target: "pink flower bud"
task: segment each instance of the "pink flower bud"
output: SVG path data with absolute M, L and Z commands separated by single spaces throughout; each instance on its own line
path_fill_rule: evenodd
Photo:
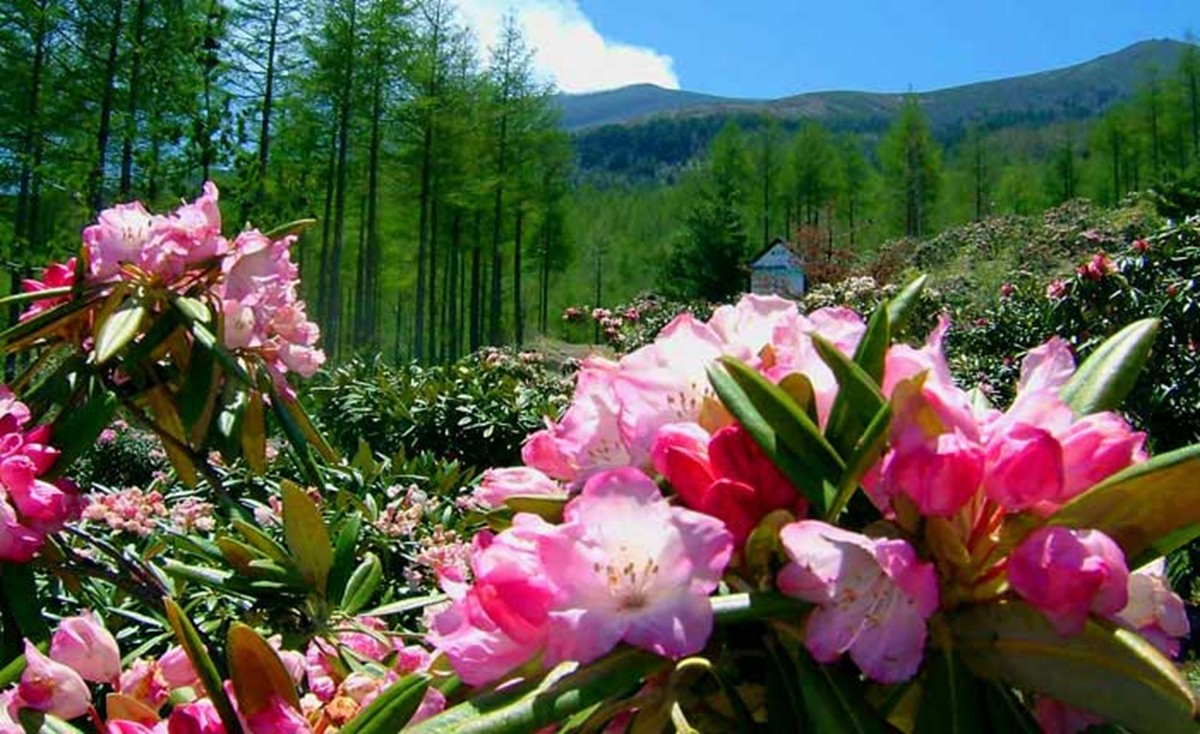
M 163 679 L 171 689 L 198 686 L 200 682 L 198 674 L 186 652 L 179 646 L 173 646 L 162 655 L 158 662 L 159 670 Z
M 48 713 L 66 720 L 74 719 L 86 713 L 90 704 L 90 692 L 85 682 L 75 670 L 44 655 L 33 644 L 25 641 L 25 655 L 27 666 L 21 677 L 18 694 L 25 707 Z
M 174 707 L 167 723 L 167 734 L 227 734 L 217 711 L 210 699 L 204 698 L 189 704 Z
M 53 634 L 50 652 L 51 658 L 72 668 L 88 681 L 99 683 L 114 683 L 121 673 L 120 653 L 116 640 L 91 611 L 86 611 L 81 615 L 63 619 Z
M 1106 616 L 1115 614 L 1126 606 L 1128 599 L 1128 573 L 1123 552 L 1111 538 L 1096 530 L 1070 530 L 1056 525 L 1037 529 L 1018 546 L 1009 559 L 1008 568 L 1009 581 L 1016 593 L 1044 614 L 1059 633 L 1065 636 L 1079 634 L 1083 629 L 1090 612 Z

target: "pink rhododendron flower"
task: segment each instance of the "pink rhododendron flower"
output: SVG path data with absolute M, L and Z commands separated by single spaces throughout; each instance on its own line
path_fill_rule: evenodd
M 777 509 L 791 509 L 801 515 L 806 511 L 806 502 L 744 429 L 737 424 L 726 427 L 711 436 L 696 424 L 671 424 L 660 430 L 652 452 L 655 469 L 671 483 L 686 506 L 722 520 L 732 535 L 735 548 L 740 548 L 753 529 L 766 514 Z
M 1089 613 L 1107 616 L 1116 614 L 1127 605 L 1129 576 L 1123 552 L 1112 539 L 1097 530 L 1070 530 L 1055 525 L 1037 529 L 1018 545 L 1008 560 L 1008 579 L 1014 591 L 1028 603 L 1042 612 L 1061 635 L 1074 635 L 1082 631 Z
M 157 665 L 162 678 L 171 690 L 188 687 L 196 688 L 201 685 L 199 676 L 186 652 L 180 646 L 176 645 L 168 649 L 159 659 Z
M 733 551 L 730 533 L 714 518 L 669 504 L 649 477 L 636 469 L 628 468 L 597 473 L 565 508 L 563 524 L 537 535 L 538 554 L 547 576 L 559 590 L 551 611 L 545 664 L 552 665 L 564 660 L 591 661 L 605 654 L 622 641 L 673 659 L 700 651 L 706 643 L 714 621 L 709 596 L 716 587 Z
M 172 687 L 165 679 L 158 661 L 140 659 L 121 673 L 116 691 L 137 700 L 156 711 L 162 707 L 169 697 Z
M 471 496 L 476 506 L 491 509 L 501 507 L 509 497 L 534 495 L 541 496 L 557 496 L 566 497 L 565 489 L 541 472 L 529 467 L 512 467 L 486 470 L 480 483 Z
M 552 527 L 536 516 L 519 512 L 510 528 L 495 536 L 485 531 L 476 535 L 471 556 L 474 583 L 468 587 L 457 583 L 442 585 L 455 599 L 454 603 L 434 619 L 428 638 L 430 644 L 446 655 L 462 679 L 470 685 L 480 685 L 494 680 L 533 657 L 545 645 L 551 607 L 559 593 L 556 585 L 543 568 L 537 540 Z
M 25 734 L 25 728 L 18 722 L 20 703 L 15 686 L 0 692 L 0 734 Z
M 46 656 L 38 650 L 36 646 L 26 640 L 24 650 L 27 666 L 22 674 L 17 693 L 23 707 L 45 712 L 66 720 L 74 719 L 86 713 L 91 702 L 90 692 L 82 677 L 73 669 Z
M 1077 734 L 1097 725 L 1104 724 L 1103 719 L 1094 715 L 1071 707 L 1055 699 L 1043 696 L 1038 696 L 1034 705 L 1034 715 L 1044 734 Z
M 52 263 L 44 269 L 41 280 L 27 279 L 22 281 L 23 292 L 29 293 L 74 286 L 77 262 L 74 257 L 63 263 Z M 20 320 L 24 321 L 69 300 L 69 296 L 63 295 L 33 301 L 21 315 Z
M 118 680 L 121 670 L 120 652 L 116 640 L 99 619 L 89 610 L 80 615 L 63 619 L 54 631 L 51 642 L 50 657 L 56 661 L 68 665 L 88 681 L 100 683 L 112 683 Z
M 270 732 L 274 734 L 311 734 L 312 728 L 302 715 L 286 701 L 278 696 L 272 696 L 271 703 L 265 708 L 250 716 L 245 717 L 246 730 L 250 732 Z
M 919 562 L 912 547 L 902 540 L 874 539 L 813 520 L 804 520 L 784 526 L 780 538 L 791 562 L 779 573 L 778 586 L 785 593 L 818 605 L 807 621 L 805 645 L 816 660 L 827 664 L 848 650 L 855 663 L 869 678 L 886 684 L 911 679 L 921 663 L 927 633 L 926 620 L 938 607 L 938 586 L 933 564 Z
M 167 728 L 168 734 L 226 734 L 226 730 L 214 705 L 209 698 L 202 698 L 191 703 L 175 706 L 167 720 Z
M 149 213 L 139 201 L 131 204 L 119 204 L 100 213 L 97 223 L 84 229 L 83 240 L 88 262 L 89 281 L 101 282 L 113 279 L 119 275 L 123 264 L 141 265 L 142 252 L 148 240 L 152 219 Z
M 76 486 L 68 480 L 60 480 L 52 484 L 38 478 L 51 468 L 59 453 L 48 444 L 49 426 L 38 426 L 28 430 L 23 430 L 31 417 L 28 407 L 21 403 L 6 386 L 0 386 L 0 561 L 27 562 L 40 550 L 46 535 L 57 531 L 68 521 L 78 516 L 80 505 Z
M 779 317 L 773 332 L 771 342 L 776 362 L 765 370 L 765 375 L 778 382 L 791 373 L 802 373 L 808 378 L 813 387 L 819 420 L 823 426 L 838 390 L 836 379 L 815 348 L 812 337 L 818 335 L 847 355 L 853 355 L 859 341 L 865 332 L 866 324 L 858 314 L 846 308 L 823 308 L 806 315 L 793 312 Z
M 1177 657 L 1180 649 L 1179 639 L 1189 635 L 1190 625 L 1182 599 L 1172 590 L 1166 576 L 1165 559 L 1161 558 L 1129 574 L 1127 605 L 1114 615 L 1114 619 L 1129 628 L 1136 631 L 1163 653 L 1171 657 Z

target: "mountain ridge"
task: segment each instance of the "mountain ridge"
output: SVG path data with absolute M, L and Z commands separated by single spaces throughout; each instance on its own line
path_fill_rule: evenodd
M 1088 117 L 1131 95 L 1152 66 L 1171 73 L 1187 43 L 1171 39 L 1148 39 L 1076 64 L 1042 71 L 915 93 L 935 129 L 943 129 L 974 120 L 983 121 L 1032 116 L 1052 120 Z M 764 114 L 785 119 L 810 118 L 863 128 L 885 126 L 900 105 L 906 93 L 835 90 L 805 92 L 773 99 L 740 99 L 684 90 L 670 90 L 650 84 L 637 84 L 617 89 L 581 94 L 558 94 L 553 99 L 561 114 L 563 127 L 571 132 L 582 132 L 607 125 L 631 125 L 663 117 L 693 117 L 711 115 Z

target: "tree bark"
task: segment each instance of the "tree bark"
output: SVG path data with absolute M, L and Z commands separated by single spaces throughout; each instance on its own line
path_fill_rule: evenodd
M 134 22 L 134 36 L 130 74 L 125 126 L 122 148 L 121 171 L 119 187 L 119 193 L 122 200 L 130 198 L 132 193 L 133 145 L 137 130 L 137 120 L 138 104 L 141 94 L 140 88 L 146 9 L 146 0 L 138 0 L 135 11 Z
M 94 212 L 99 213 L 104 205 L 104 180 L 108 142 L 111 134 L 111 121 L 114 98 L 124 0 L 117 0 L 114 8 L 105 69 L 105 80 L 101 98 L 100 119 L 97 129 L 95 162 L 89 177 L 89 202 Z

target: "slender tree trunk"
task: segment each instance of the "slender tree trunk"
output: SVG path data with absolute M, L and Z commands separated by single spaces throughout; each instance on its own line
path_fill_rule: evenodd
M 543 238 L 540 291 L 540 321 L 539 326 L 540 332 L 544 337 L 548 332 L 548 316 L 549 310 L 548 305 L 550 262 L 550 254 L 552 238 L 553 220 L 548 212 L 543 229 Z
M 364 314 L 363 337 L 372 347 L 378 344 L 379 325 L 377 317 L 379 272 L 381 265 L 381 245 L 379 235 L 379 178 L 381 135 L 381 124 L 383 96 L 382 70 L 375 70 L 373 81 L 371 131 L 368 172 L 366 255 L 366 267 L 363 298 Z
M 440 207 L 437 177 L 435 176 L 430 215 L 429 266 L 429 276 L 428 291 L 429 295 L 428 312 L 429 325 L 427 330 L 428 346 L 427 355 L 431 361 L 436 361 L 438 357 L 435 353 L 437 332 L 439 327 L 437 320 L 437 297 L 438 257 L 439 215 Z
M 347 156 L 349 141 L 350 113 L 355 61 L 356 3 L 351 1 L 349 17 L 349 43 L 344 61 L 345 65 L 339 112 L 336 181 L 334 204 L 333 245 L 329 265 L 330 271 L 331 317 L 329 325 L 332 341 L 336 344 L 341 333 L 342 299 L 341 263 L 344 247 L 344 232 L 347 179 Z
M 524 327 L 522 293 L 522 234 L 524 207 L 519 201 L 516 208 L 514 228 L 513 286 L 514 332 L 515 343 L 519 349 L 524 344 Z
M 282 0 L 274 0 L 268 34 L 264 93 L 260 124 L 258 151 L 258 178 L 255 196 L 255 202 L 261 205 L 265 199 L 266 186 L 271 140 L 271 119 L 274 101 L 275 67 Z
M 452 214 L 450 247 L 447 251 L 445 286 L 443 290 L 443 303 L 441 347 L 441 354 L 445 360 L 452 362 L 457 359 L 457 348 L 456 344 L 459 325 L 457 310 L 458 298 L 458 255 L 461 244 L 461 226 L 462 212 L 460 208 L 455 207 Z
M 326 188 L 322 221 L 322 237 L 318 263 L 317 311 L 320 323 L 324 326 L 330 322 L 330 305 L 332 301 L 329 290 L 331 278 L 331 267 L 332 214 L 337 167 L 337 152 L 338 128 L 335 124 L 332 128 L 332 135 L 326 179 Z
M 212 93 L 214 73 L 219 63 L 217 51 L 219 45 L 217 24 L 221 7 L 218 0 L 212 0 L 209 7 L 205 29 L 203 64 L 203 118 L 200 135 L 202 179 L 206 181 L 211 179 L 211 169 L 215 159 L 212 124 L 215 118 L 212 107 Z
M 122 148 L 121 171 L 119 189 L 120 198 L 124 200 L 130 198 L 132 191 L 133 145 L 137 130 L 137 119 L 138 105 L 142 92 L 140 87 L 146 10 L 146 0 L 138 0 L 135 10 L 134 23 L 134 34 L 125 125 Z
M 94 212 L 98 213 L 104 207 L 104 181 L 107 151 L 111 130 L 111 119 L 115 93 L 116 79 L 124 4 L 124 0 L 117 0 L 114 7 L 105 66 L 104 86 L 101 97 L 100 118 L 97 129 L 95 162 L 89 177 L 89 202 Z
M 503 199 L 505 183 L 507 143 L 507 112 L 501 115 L 498 147 L 497 183 L 494 195 L 492 247 L 491 254 L 491 284 L 488 341 L 494 346 L 500 343 L 501 317 L 502 313 L 501 278 L 501 242 L 503 227 Z M 501 103 L 507 104 L 507 98 Z
M 474 243 L 471 254 L 470 299 L 470 323 L 469 348 L 472 353 L 481 347 L 482 335 L 482 271 L 481 213 L 477 211 L 475 215 L 474 230 Z
M 366 339 L 365 316 L 368 287 L 368 264 L 366 255 L 367 229 L 367 196 L 363 196 L 360 201 L 359 231 L 356 252 L 356 276 L 352 301 L 353 305 L 351 322 L 353 328 L 348 330 L 351 335 L 351 343 L 355 348 L 352 353 L 362 346 Z
M 432 120 L 426 111 L 425 128 L 423 134 L 419 200 L 416 305 L 413 346 L 413 358 L 420 363 L 424 358 L 425 312 L 426 296 L 426 257 L 429 235 L 429 219 L 431 204 L 433 130 Z

